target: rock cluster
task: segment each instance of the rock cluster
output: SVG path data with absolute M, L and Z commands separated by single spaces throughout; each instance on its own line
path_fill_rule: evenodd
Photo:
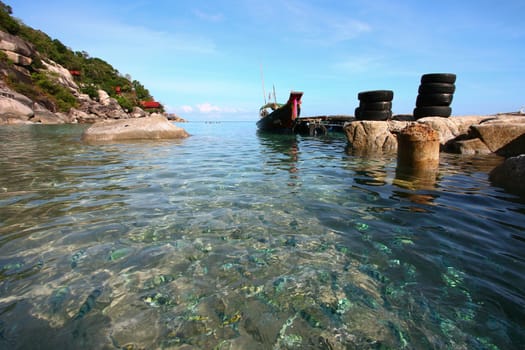
M 58 83 L 70 90 L 77 99 L 79 108 L 73 108 L 67 113 L 58 113 L 52 110 L 52 106 L 47 106 L 40 101 L 35 101 L 10 89 L 7 85 L 0 79 L 0 124 L 27 124 L 31 123 L 52 124 L 77 123 L 90 123 L 110 119 L 125 119 L 146 117 L 149 113 L 136 106 L 132 111 L 124 111 L 116 100 L 112 98 L 103 90 L 98 90 L 98 100 L 94 100 L 88 95 L 81 93 L 79 88 L 69 70 L 50 60 L 42 60 L 43 71 L 50 76 Z M 32 63 L 34 58 L 38 57 L 38 53 L 31 44 L 16 36 L 0 31 L 0 49 L 14 65 L 14 72 L 19 80 L 30 80 L 30 73 L 27 67 Z M 5 67 L 0 67 L 0 75 L 6 76 L 14 74 Z M 183 122 L 181 118 L 172 118 L 172 120 Z
M 398 137 L 400 133 L 407 125 L 422 124 L 431 127 L 439 136 L 440 147 L 442 151 L 471 155 L 496 154 L 506 158 L 503 163 L 491 172 L 490 179 L 494 184 L 514 193 L 525 195 L 525 184 L 522 180 L 525 176 L 525 115 L 520 113 L 507 114 L 488 116 L 470 116 L 445 118 L 439 117 L 425 117 L 415 121 L 410 118 L 398 118 L 405 120 L 376 121 L 365 121 L 355 120 L 348 123 L 344 127 L 350 151 L 355 154 L 394 153 L 398 152 Z
M 444 118 L 440 117 L 427 117 L 412 121 L 407 120 L 401 121 L 397 120 L 383 121 L 353 121 L 346 124 L 344 128 L 349 145 L 355 153 L 397 152 L 397 136 L 400 130 L 412 123 L 421 123 L 429 126 L 439 134 L 441 150 L 448 152 L 467 154 L 486 154 L 495 153 L 507 157 L 525 153 L 525 115 L 505 114 L 506 115 L 482 116 L 468 116 Z
M 79 93 L 77 90 L 75 95 L 79 103 L 79 108 L 71 108 L 68 113 L 53 112 L 41 104 L 13 91 L 6 86 L 0 83 L 0 125 L 5 124 L 27 124 L 31 123 L 52 124 L 77 123 L 93 123 L 99 121 L 110 119 L 119 119 L 140 118 L 151 114 L 138 107 L 129 112 L 123 110 L 122 108 L 114 98 L 110 98 L 106 92 L 102 90 L 98 91 L 99 97 L 99 101 L 91 99 L 88 95 Z M 63 80 L 67 81 L 68 77 L 66 75 Z M 181 122 L 185 120 L 177 119 Z
M 18 37 L 2 31 L 0 31 L 0 48 L 7 56 L 7 57 L 17 65 L 22 67 L 29 66 L 33 61 L 32 56 L 33 58 L 35 54 L 35 50 L 33 46 L 29 43 Z

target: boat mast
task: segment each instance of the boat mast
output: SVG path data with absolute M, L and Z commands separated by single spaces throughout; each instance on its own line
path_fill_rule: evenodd
M 277 103 L 276 99 L 275 86 L 274 84 L 273 87 L 273 92 L 274 102 Z

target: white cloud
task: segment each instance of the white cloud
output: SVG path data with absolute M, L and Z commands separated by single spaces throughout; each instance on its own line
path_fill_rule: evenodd
M 192 106 L 190 105 L 184 105 L 176 107 L 174 109 L 176 113 L 182 113 L 195 115 L 198 114 L 202 115 L 203 114 L 229 114 L 227 115 L 246 113 L 245 109 L 226 106 L 219 106 L 208 102 L 199 103 Z
M 184 105 L 180 107 L 180 110 L 182 110 L 182 112 L 187 113 L 192 113 L 194 109 L 193 108 L 193 107 L 188 105 Z
M 207 102 L 204 103 L 196 105 L 198 111 L 202 113 L 208 113 L 217 112 L 221 112 L 221 108 L 217 106 L 211 104 Z

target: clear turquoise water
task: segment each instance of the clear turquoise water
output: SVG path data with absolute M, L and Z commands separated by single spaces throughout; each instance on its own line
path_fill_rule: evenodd
M 185 140 L 85 146 L 79 139 L 84 126 L 7 126 L 0 129 L 0 349 L 159 349 L 520 349 L 525 341 L 525 200 L 491 186 L 486 175 L 500 160 L 494 157 L 464 157 L 442 154 L 439 172 L 432 174 L 403 174 L 396 170 L 395 156 L 358 156 L 345 149 L 346 141 L 342 135 L 317 138 L 257 134 L 254 123 L 223 123 L 218 124 L 190 123 L 181 125 L 194 136 Z

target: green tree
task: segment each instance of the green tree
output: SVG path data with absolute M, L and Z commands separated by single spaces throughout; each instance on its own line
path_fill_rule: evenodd
M 11 34 L 16 35 L 20 32 L 20 25 L 17 20 L 12 17 L 11 18 L 12 10 L 10 6 L 5 4 L 4 2 L 0 1 L 0 28 L 6 31 Z
M 151 100 L 152 98 L 149 92 L 139 81 L 135 80 L 132 82 L 132 86 L 135 92 L 137 100 L 141 101 L 144 100 Z
M 70 70 L 80 71 L 80 75 L 74 77 L 84 93 L 88 93 L 93 99 L 98 97 L 97 89 L 105 90 L 111 96 L 118 99 L 124 109 L 130 109 L 134 106 L 138 106 L 141 100 L 153 100 L 148 90 L 137 80 L 131 81 L 131 75 L 122 75 L 108 63 L 99 58 L 93 58 L 85 51 L 73 51 L 57 39 L 53 39 L 43 32 L 25 25 L 12 17 L 12 11 L 11 7 L 0 1 L 0 29 L 19 36 L 34 45 L 40 55 L 33 57 L 33 62 L 29 69 L 33 74 L 33 91 L 28 95 L 41 97 L 51 101 L 61 110 L 74 105 L 71 93 L 66 89 L 60 89 L 60 85 L 56 83 L 52 77 L 45 78 L 40 72 L 43 67 L 41 60 L 51 60 Z M 8 79 L 12 87 L 17 86 L 27 92 L 31 87 L 29 83 L 18 84 L 15 79 Z M 0 62 L 5 65 L 13 65 L 2 56 Z M 118 93 L 116 87 L 120 87 Z

